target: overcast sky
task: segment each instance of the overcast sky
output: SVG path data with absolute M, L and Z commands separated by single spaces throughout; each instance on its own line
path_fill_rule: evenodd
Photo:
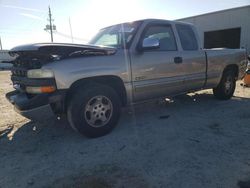
M 243 6 L 250 5 L 250 0 L 211 0 L 207 1 L 195 0 L 155 0 L 153 1 L 145 0 L 76 0 L 72 1 L 66 0 L 0 0 L 0 36 L 2 40 L 3 49 L 10 49 L 15 46 L 27 43 L 50 42 L 50 35 L 44 29 L 46 24 L 48 24 L 48 6 L 50 5 L 55 24 L 57 28 L 57 32 L 54 33 L 54 42 L 71 42 L 70 33 L 69 18 L 70 18 L 75 43 L 86 43 L 100 28 L 117 23 L 149 18 L 158 18 L 171 20 L 220 10 Z

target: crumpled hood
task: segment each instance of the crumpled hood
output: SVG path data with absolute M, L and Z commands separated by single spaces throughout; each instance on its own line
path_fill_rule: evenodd
M 39 56 L 58 56 L 61 58 L 66 58 L 78 56 L 85 56 L 106 55 L 111 55 L 115 54 L 116 50 L 115 48 L 102 46 L 86 45 L 75 44 L 59 43 L 38 43 L 36 44 L 31 44 L 23 45 L 15 47 L 9 51 L 10 55 L 14 56 L 18 55 L 18 56 L 26 54 L 31 55 L 32 53 L 32 56 L 37 54 Z
M 9 51 L 10 57 L 11 55 L 14 59 L 8 63 L 13 63 L 13 69 L 19 69 L 15 72 L 20 72 L 19 68 L 23 69 L 29 69 L 40 68 L 44 65 L 55 61 L 59 61 L 64 59 L 75 58 L 102 56 L 107 56 L 112 55 L 116 53 L 116 48 L 100 46 L 86 45 L 73 44 L 59 43 L 39 43 L 33 44 L 23 45 L 15 47 Z

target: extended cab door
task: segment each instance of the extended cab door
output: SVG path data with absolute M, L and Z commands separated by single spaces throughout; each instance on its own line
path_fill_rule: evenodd
M 133 90 L 133 94 L 134 101 L 137 101 L 152 98 L 159 97 L 182 92 L 186 89 L 184 85 L 185 74 L 185 67 L 180 56 L 177 45 L 172 25 L 164 23 L 150 23 L 143 27 L 143 30 L 140 35 L 137 46 L 138 47 L 142 46 L 142 41 L 146 38 L 157 38 L 160 43 L 160 47 L 156 49 L 144 50 L 139 52 L 135 50 L 130 53 L 131 57 L 131 62 Z
M 180 51 L 180 55 L 179 55 L 182 59 L 183 68 L 186 70 L 184 72 L 185 76 L 184 78 L 185 82 L 185 87 L 187 92 L 190 91 L 200 89 L 204 86 L 206 78 L 206 67 L 207 63 L 206 60 L 205 53 L 201 48 L 198 36 L 196 30 L 192 25 L 186 24 L 176 24 L 176 29 L 178 36 L 177 40 L 179 40 L 180 48 L 179 53 Z

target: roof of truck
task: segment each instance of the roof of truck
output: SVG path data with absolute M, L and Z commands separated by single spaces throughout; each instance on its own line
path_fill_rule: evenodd
M 159 19 L 150 18 L 146 19 L 136 20 L 138 21 L 153 22 L 158 22 L 156 21 L 163 22 L 176 23 L 180 23 L 184 24 L 193 25 L 193 24 L 187 22 L 179 21 L 175 21 L 171 20 Z
M 172 23 L 176 24 L 180 24 L 181 22 L 181 24 L 192 25 L 193 27 L 193 24 L 191 23 L 179 21 L 175 21 L 169 20 L 161 19 L 147 18 L 149 19 L 134 20 L 136 21 L 126 22 L 120 23 L 112 25 L 102 28 L 103 29 L 118 25 L 123 24 L 133 23 L 138 22 L 149 22 L 147 23 L 154 22 L 165 22 L 171 24 L 171 23 L 174 24 Z

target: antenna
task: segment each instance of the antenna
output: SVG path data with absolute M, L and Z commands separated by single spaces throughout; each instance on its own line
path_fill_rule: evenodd
M 73 39 L 73 35 L 71 23 L 70 16 L 69 18 L 69 24 L 71 35 L 71 39 L 73 44 L 74 43 Z

